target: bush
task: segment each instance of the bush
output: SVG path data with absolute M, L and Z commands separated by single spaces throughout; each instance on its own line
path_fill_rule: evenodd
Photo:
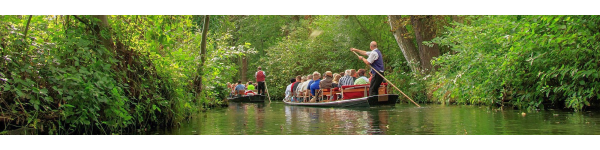
M 439 84 L 440 88 L 434 92 L 434 96 L 441 101 L 454 100 L 459 103 L 472 104 L 497 104 L 502 105 L 506 102 L 520 108 L 534 109 L 543 108 L 545 103 L 553 106 L 571 108 L 578 110 L 590 105 L 590 101 L 597 101 L 600 96 L 598 92 L 599 79 L 597 70 L 600 60 L 598 50 L 600 45 L 598 41 L 600 33 L 598 33 L 600 17 L 596 16 L 480 16 L 482 17 L 472 17 L 472 24 L 464 24 L 454 23 L 455 28 L 448 28 L 443 37 L 436 38 L 432 42 L 451 47 L 452 51 L 436 59 L 434 63 L 440 67 L 432 82 Z

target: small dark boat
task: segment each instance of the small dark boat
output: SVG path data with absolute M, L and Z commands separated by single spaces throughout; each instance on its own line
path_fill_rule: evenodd
M 266 97 L 265 95 L 250 95 L 252 96 L 247 95 L 243 95 L 239 97 L 227 98 L 228 103 L 229 102 L 265 102 L 263 101 L 267 98 Z
M 227 102 L 254 102 L 263 103 L 266 98 L 266 96 L 264 95 L 260 95 L 255 93 L 254 91 L 238 90 L 236 96 L 230 97 L 227 98 Z
M 284 101 L 285 105 L 304 106 L 327 107 L 367 107 L 381 105 L 395 105 L 398 100 L 399 96 L 395 94 L 388 94 L 387 83 L 383 83 L 379 89 L 379 95 L 368 95 L 369 84 L 359 85 L 342 86 L 341 90 L 338 88 L 329 89 L 325 89 L 322 93 L 321 97 L 326 97 L 326 99 L 334 99 L 331 101 L 327 100 L 323 100 L 320 102 L 313 103 L 309 102 L 294 102 Z M 337 100 L 338 95 L 342 95 L 343 99 Z

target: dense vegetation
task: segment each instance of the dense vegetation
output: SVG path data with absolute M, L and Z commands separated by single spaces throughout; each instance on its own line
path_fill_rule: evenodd
M 195 83 L 201 78 L 206 89 L 225 86 L 223 82 L 206 82 L 218 78 L 228 78 L 227 72 L 236 72 L 236 66 L 218 61 L 240 53 L 226 53 L 227 43 L 219 41 L 232 37 L 225 33 L 215 33 L 208 37 L 208 60 L 203 66 L 199 66 L 202 20 L 203 16 L 105 16 L 107 28 L 102 28 L 102 23 L 98 16 L 1 16 L 0 20 L 1 55 L 0 66 L 1 89 L 0 102 L 1 108 L 0 121 L 9 123 L 3 128 L 10 129 L 24 124 L 52 134 L 95 134 L 132 133 L 137 129 L 143 129 L 156 126 L 169 126 L 174 125 L 200 110 L 221 103 L 220 97 L 224 97 L 223 90 L 198 90 Z M 212 31 L 219 31 L 220 26 L 214 26 Z
M 256 68 L 261 65 L 267 74 L 267 85 L 273 100 L 281 98 L 290 78 L 318 71 L 342 72 L 347 69 L 369 69 L 348 50 L 352 47 L 367 51 L 370 41 L 376 41 L 384 54 L 386 77 L 416 101 L 450 104 L 475 104 L 532 109 L 551 107 L 581 110 L 598 102 L 600 82 L 598 78 L 600 17 L 595 16 L 297 16 L 23 16 L 0 16 L 0 119 L 6 126 L 2 129 L 12 129 L 23 126 L 29 126 L 51 134 L 121 134 L 152 127 L 176 125 L 199 111 L 221 104 L 227 93 L 225 82 L 253 81 Z M 201 44 L 203 40 L 207 43 L 204 50 Z M 208 36 L 203 38 L 203 30 Z
M 437 101 L 475 104 L 511 104 L 520 108 L 534 109 L 543 108 L 549 105 L 558 108 L 572 108 L 579 111 L 597 101 L 600 97 L 599 91 L 600 83 L 598 70 L 600 63 L 599 44 L 600 36 L 600 17 L 596 16 L 478 16 L 468 18 L 473 21 L 469 24 L 462 24 L 456 23 L 454 28 L 448 28 L 444 35 L 432 41 L 451 47 L 452 51 L 438 58 L 434 63 L 441 67 L 429 83 L 439 89 L 433 91 Z
M 269 80 L 274 95 L 281 95 L 288 79 L 298 75 L 305 75 L 315 71 L 323 72 L 328 70 L 338 72 L 348 69 L 368 68 L 357 60 L 347 49 L 351 47 L 368 50 L 367 44 L 371 41 L 377 41 L 382 49 L 389 79 L 399 85 L 402 90 L 418 101 L 425 102 L 468 104 L 478 104 L 529 109 L 541 109 L 545 107 L 562 108 L 571 108 L 577 111 L 591 105 L 598 100 L 598 45 L 599 17 L 595 16 L 306 16 L 298 21 L 283 25 L 281 29 L 284 34 L 280 41 L 267 48 L 265 55 L 253 60 L 274 71 Z M 402 52 L 411 47 L 417 52 L 415 62 L 408 63 L 409 58 Z M 427 60 L 421 55 L 437 51 L 438 55 L 432 54 L 431 64 L 434 68 L 428 68 L 421 60 Z M 393 35 L 402 29 L 395 41 Z M 410 42 L 400 43 L 401 38 L 406 39 Z M 434 48 L 432 52 L 427 52 L 427 48 Z M 257 23 L 253 27 L 261 25 Z

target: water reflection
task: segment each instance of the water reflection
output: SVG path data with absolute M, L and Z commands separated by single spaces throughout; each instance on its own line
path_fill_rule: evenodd
M 286 120 L 285 125 L 289 127 L 286 133 L 293 134 L 299 133 L 312 134 L 342 134 L 346 135 L 365 134 L 385 134 L 388 123 L 388 113 L 386 109 L 392 109 L 392 107 L 388 107 L 385 109 L 361 108 L 321 108 L 298 106 L 288 106 L 284 106 L 286 114 L 285 113 Z
M 416 134 L 420 135 L 437 134 L 455 135 L 472 134 L 490 134 L 494 135 L 503 134 L 600 134 L 600 130 L 597 126 L 600 121 L 600 116 L 595 116 L 593 112 L 581 112 L 577 113 L 569 111 L 548 110 L 544 111 L 524 112 L 520 110 L 501 110 L 493 108 L 473 106 L 458 106 L 430 105 L 419 108 L 409 105 L 403 105 L 363 108 L 321 108 L 297 106 L 288 106 L 281 103 L 230 103 L 228 107 L 207 111 L 178 128 L 161 131 L 158 134 L 226 134 L 230 135 L 251 134 L 303 134 L 320 135 L 339 134 L 343 135 L 366 134 L 376 135 L 380 134 L 391 135 L 397 134 L 406 135 Z
M 264 110 L 265 104 L 263 103 L 230 103 L 228 107 L 228 111 L 226 116 L 230 116 L 228 121 L 233 125 L 231 129 L 243 129 L 236 133 L 234 132 L 230 134 L 262 134 L 264 133 L 254 129 L 260 129 L 264 128 L 265 120 L 264 118 L 265 114 L 265 108 Z
M 322 108 L 295 106 L 283 106 L 283 114 L 285 122 L 281 124 L 277 124 L 275 120 L 269 124 L 276 123 L 283 134 L 386 134 L 388 126 L 388 111 L 394 107 L 365 108 L 361 109 L 333 108 Z M 258 130 L 256 133 L 263 134 L 262 130 L 269 130 L 264 128 L 265 120 L 265 116 L 272 115 L 268 118 L 277 118 L 278 113 L 272 114 L 267 114 L 265 109 L 271 109 L 263 104 L 243 103 L 235 103 L 230 105 L 228 109 L 234 113 L 232 117 L 237 121 L 235 128 L 245 128 L 238 124 L 247 125 L 248 122 L 254 122 Z

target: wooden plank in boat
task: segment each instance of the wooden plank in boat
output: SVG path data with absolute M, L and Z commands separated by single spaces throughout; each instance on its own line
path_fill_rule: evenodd
M 386 95 L 382 95 L 384 96 L 378 96 L 378 102 L 384 102 L 388 101 L 388 96 Z

